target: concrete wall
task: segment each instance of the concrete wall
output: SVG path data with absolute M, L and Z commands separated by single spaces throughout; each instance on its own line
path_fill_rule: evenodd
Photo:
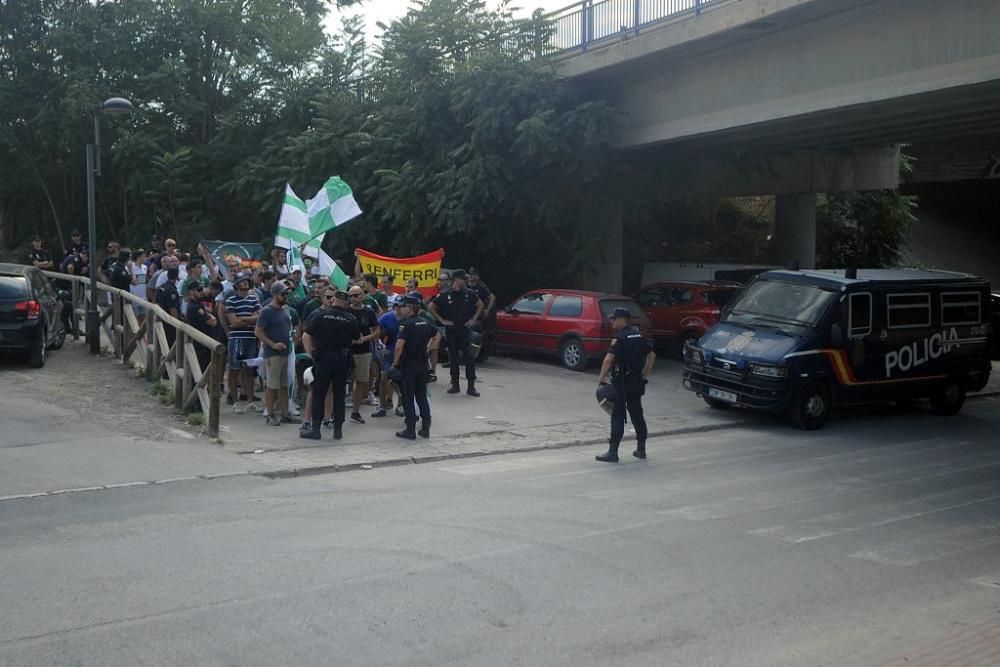
M 576 77 L 629 114 L 622 145 L 634 147 L 699 138 L 739 130 L 726 141 L 733 146 L 768 134 L 772 146 L 819 145 L 844 146 L 914 140 L 952 124 L 968 129 L 973 111 L 977 122 L 995 126 L 1000 85 L 1000 0 L 742 0 L 591 53 L 566 59 L 559 67 L 563 74 Z

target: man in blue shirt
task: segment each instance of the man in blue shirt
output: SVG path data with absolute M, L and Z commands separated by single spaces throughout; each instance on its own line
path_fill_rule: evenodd
M 374 418 L 385 417 L 388 409 L 392 409 L 392 396 L 394 391 L 393 384 L 386 375 L 393 362 L 395 346 L 400 321 L 397 312 L 400 306 L 398 302 L 392 308 L 378 319 L 379 329 L 382 335 L 382 343 L 385 347 L 381 352 L 381 367 L 382 371 L 380 385 L 379 408 L 370 416 Z
M 271 300 L 267 306 L 262 308 L 256 322 L 254 333 L 263 346 L 266 382 L 265 391 L 265 399 L 268 415 L 265 422 L 270 426 L 278 426 L 282 423 L 295 423 L 299 422 L 288 415 L 288 352 L 291 342 L 292 321 L 288 310 L 285 306 L 288 296 L 288 287 L 282 282 L 274 282 L 270 290 Z

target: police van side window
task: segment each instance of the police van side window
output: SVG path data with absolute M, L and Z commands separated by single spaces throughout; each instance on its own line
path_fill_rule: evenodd
M 858 293 L 850 295 L 850 300 L 849 321 L 848 325 L 849 331 L 848 336 L 851 338 L 860 338 L 870 335 L 872 330 L 872 295 L 869 293 Z
M 941 326 L 968 325 L 979 324 L 981 320 L 981 296 L 979 292 L 943 292 L 941 296 Z
M 929 293 L 901 293 L 887 295 L 887 325 L 889 329 L 897 329 L 927 327 L 931 325 L 931 298 Z

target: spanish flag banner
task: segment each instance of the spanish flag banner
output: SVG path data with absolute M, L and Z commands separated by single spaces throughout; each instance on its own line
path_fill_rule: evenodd
M 400 294 L 404 293 L 406 282 L 413 277 L 417 280 L 418 289 L 425 297 L 434 296 L 438 292 L 437 281 L 444 252 L 443 248 L 416 257 L 406 258 L 396 258 L 383 256 L 358 248 L 356 254 L 363 273 L 372 273 L 380 278 L 386 274 L 392 274 L 394 278 L 394 292 Z

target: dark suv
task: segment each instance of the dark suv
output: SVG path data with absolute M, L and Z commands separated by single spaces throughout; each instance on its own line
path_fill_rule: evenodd
M 62 318 L 62 304 L 47 277 L 37 268 L 30 266 L 0 263 L 0 349 L 24 350 L 29 365 L 40 369 L 44 364 L 47 350 L 62 347 L 66 333 Z

